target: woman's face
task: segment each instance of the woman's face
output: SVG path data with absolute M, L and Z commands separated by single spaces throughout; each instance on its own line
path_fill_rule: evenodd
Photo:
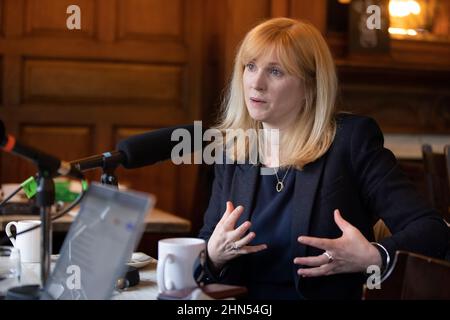
M 263 122 L 264 128 L 274 128 L 285 129 L 294 121 L 303 103 L 304 97 L 304 90 L 302 81 L 297 77 L 287 74 L 273 53 L 272 53 L 249 62 L 245 67 L 243 78 L 244 93 L 247 109 L 251 117 L 255 120 Z

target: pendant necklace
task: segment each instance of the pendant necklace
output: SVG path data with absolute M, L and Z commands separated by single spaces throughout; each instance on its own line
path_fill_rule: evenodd
M 277 180 L 276 189 L 277 192 L 281 192 L 283 190 L 284 186 L 284 181 L 290 169 L 290 167 L 289 167 L 286 172 L 284 176 L 280 182 L 280 180 L 277 173 L 277 170 L 274 169 L 274 171 L 276 175 Z

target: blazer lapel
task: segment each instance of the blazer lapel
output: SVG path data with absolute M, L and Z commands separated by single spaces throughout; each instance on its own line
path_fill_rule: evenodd
M 250 214 L 252 210 L 253 201 L 255 196 L 256 186 L 258 179 L 260 167 L 255 165 L 244 164 L 246 165 L 239 165 L 237 169 L 233 178 L 232 186 L 231 195 L 231 199 L 236 207 L 241 204 L 244 208 L 244 211 L 238 220 L 237 227 L 250 218 Z
M 300 235 L 309 235 L 309 226 L 313 208 L 314 201 L 318 186 L 323 170 L 326 157 L 322 157 L 314 162 L 305 166 L 303 170 L 296 172 L 296 176 L 294 192 L 293 205 L 292 225 L 291 232 L 292 256 L 295 257 L 303 257 L 306 253 L 306 246 L 299 243 L 297 240 Z M 296 283 L 298 285 L 297 265 L 294 265 L 294 268 Z

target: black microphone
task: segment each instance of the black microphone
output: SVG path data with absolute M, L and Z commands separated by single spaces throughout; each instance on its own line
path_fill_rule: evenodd
M 117 151 L 113 151 L 109 152 L 105 152 L 101 154 L 97 155 L 91 156 L 77 160 L 71 161 L 70 164 L 76 168 L 81 172 L 98 168 L 103 168 L 105 169 L 110 166 L 114 167 L 120 164 L 124 161 L 125 156 L 123 152 Z
M 33 162 L 41 169 L 50 171 L 50 174 L 58 174 L 66 176 L 71 176 L 80 179 L 84 178 L 81 172 L 72 166 L 68 162 L 62 161 L 53 156 L 21 143 L 13 136 L 6 134 L 4 123 L 0 119 L 0 146 L 4 151 L 18 155 Z
M 85 171 L 97 168 L 104 168 L 109 166 L 113 167 L 120 164 L 127 169 L 132 169 L 154 164 L 154 163 L 170 159 L 173 147 L 180 142 L 172 140 L 172 134 L 175 130 L 180 129 L 188 130 L 185 132 L 192 136 L 194 133 L 194 125 L 182 125 L 168 128 L 164 128 L 126 138 L 118 142 L 116 151 L 111 151 L 77 160 L 72 161 L 69 163 L 80 171 Z
M 124 160 L 122 163 L 123 167 L 130 169 L 151 165 L 157 162 L 167 160 L 171 158 L 172 150 L 180 141 L 172 141 L 172 134 L 177 130 L 187 130 L 187 134 L 191 136 L 190 142 L 194 141 L 194 128 L 197 127 L 197 134 L 202 134 L 201 126 L 198 126 L 191 124 L 160 129 L 153 131 L 129 137 L 120 141 L 117 145 L 117 149 L 125 155 Z M 194 143 L 194 151 L 203 145 L 198 146 Z

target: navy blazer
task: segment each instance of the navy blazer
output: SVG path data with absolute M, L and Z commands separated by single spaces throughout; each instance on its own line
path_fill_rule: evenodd
M 396 250 L 405 250 L 440 258 L 444 256 L 447 244 L 448 231 L 444 221 L 417 193 L 413 185 L 400 170 L 392 152 L 383 147 L 383 135 L 375 121 L 371 118 L 346 114 L 341 114 L 336 117 L 337 127 L 335 139 L 327 152 L 317 160 L 296 171 L 295 190 L 291 228 L 288 232 L 292 243 L 292 260 L 296 257 L 320 255 L 323 250 L 303 245 L 297 242 L 297 238 L 302 235 L 329 238 L 339 238 L 342 233 L 334 221 L 333 210 L 339 209 L 344 219 L 360 230 L 369 241 L 374 241 L 373 226 L 377 219 L 381 218 L 394 235 L 379 242 L 386 248 L 393 260 Z M 242 205 L 244 209 L 237 226 L 249 219 L 253 209 L 260 170 L 259 166 L 248 164 L 216 164 L 211 197 L 204 219 L 204 225 L 198 236 L 208 240 L 226 208 L 226 201 L 232 201 L 235 206 Z M 361 298 L 363 284 L 368 275 L 363 273 L 352 273 L 310 278 L 301 278 L 296 274 L 299 266 L 292 263 L 291 271 L 297 290 L 303 297 L 313 299 L 330 299 Z M 245 255 L 229 261 L 222 273 L 217 278 L 207 269 L 208 278 L 222 283 L 244 285 L 246 280 L 241 278 L 247 257 Z M 271 232 L 271 226 L 267 225 L 267 232 Z

